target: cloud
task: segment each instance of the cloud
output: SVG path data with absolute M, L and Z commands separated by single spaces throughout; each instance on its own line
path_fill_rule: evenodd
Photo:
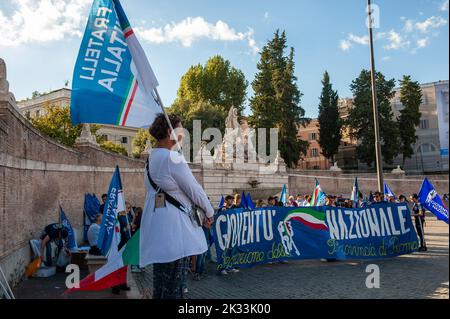
M 435 36 L 439 34 L 438 28 L 447 25 L 448 21 L 442 17 L 438 16 L 432 16 L 422 21 L 417 22 L 402 15 L 400 19 L 403 23 L 403 27 L 399 31 L 392 29 L 387 32 L 377 32 L 374 36 L 374 41 L 382 41 L 384 50 L 397 50 L 404 49 L 409 51 L 414 54 L 419 49 L 427 47 L 430 43 L 430 38 L 423 35 L 428 34 Z M 339 42 L 339 48 L 343 51 L 349 51 L 354 44 L 367 45 L 369 41 L 369 36 L 358 36 L 352 33 L 348 33 L 347 37 Z M 434 32 L 430 32 L 433 28 Z
M 440 10 L 443 11 L 449 11 L 449 0 L 445 0 L 441 5 Z
M 82 29 L 85 25 L 87 17 L 87 11 L 92 2 L 91 0 L 14 0 L 15 8 L 8 17 L 0 9 L 0 46 L 16 46 L 29 43 L 39 43 L 62 40 L 66 37 L 82 37 Z
M 393 30 L 392 30 L 387 33 L 387 34 L 386 38 L 388 42 L 389 43 L 383 47 L 387 50 L 396 50 L 409 46 L 410 42 L 411 41 L 406 40 L 398 33 Z
M 430 28 L 438 28 L 447 24 L 447 20 L 441 17 L 439 17 L 433 16 L 429 18 L 422 22 L 417 22 L 415 25 L 416 29 L 423 33 L 427 33 L 428 32 Z
M 351 48 L 352 44 L 350 41 L 346 40 L 341 40 L 339 46 L 340 49 L 345 52 L 346 51 L 347 51 Z
M 211 23 L 207 21 L 202 17 L 188 17 L 177 23 L 173 22 L 162 27 L 154 27 L 150 28 L 140 27 L 134 29 L 143 40 L 152 43 L 170 43 L 177 42 L 186 47 L 191 47 L 194 42 L 203 39 L 208 39 L 218 41 L 230 42 L 241 41 L 246 41 L 254 54 L 260 51 L 254 39 L 254 29 L 249 29 L 245 32 L 238 32 L 236 31 L 226 23 L 220 20 L 215 23 Z
M 417 48 L 424 48 L 429 45 L 429 38 L 427 37 L 425 38 L 424 38 L 417 40 Z
M 406 19 L 404 24 L 404 28 L 403 28 L 405 32 L 410 32 L 414 31 L 414 24 L 412 20 L 410 19 Z
M 382 56 L 382 61 L 387 61 L 391 60 L 391 57 L 389 56 L 384 56 L 383 58 Z
M 358 44 L 364 45 L 368 45 L 369 43 L 369 37 L 368 35 L 362 36 L 357 36 L 351 33 L 348 36 L 348 40 Z
M 269 19 L 269 15 L 270 17 L 269 12 L 265 12 L 264 17 L 265 19 Z

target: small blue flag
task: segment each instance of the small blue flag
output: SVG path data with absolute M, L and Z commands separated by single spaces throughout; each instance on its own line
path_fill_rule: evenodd
M 220 210 L 224 207 L 225 201 L 224 196 L 222 196 L 218 206 L 219 211 Z
M 287 197 L 286 192 L 286 184 L 284 184 L 280 195 L 280 202 L 284 205 L 282 206 L 286 206 L 286 200 L 287 202 L 286 195 Z
M 255 208 L 253 201 L 249 192 L 248 195 L 246 199 L 247 205 L 250 210 L 254 210 Z
M 384 186 L 384 194 L 390 197 L 394 197 L 394 199 L 398 199 L 397 198 L 394 193 L 393 193 L 385 181 Z
M 422 185 L 418 195 L 420 203 L 426 208 L 434 214 L 438 219 L 443 221 L 449 224 L 448 208 L 446 208 L 437 192 L 427 178 L 425 178 Z
M 245 209 L 248 209 L 248 205 L 247 200 L 245 193 L 246 192 L 242 192 L 241 199 L 241 207 Z
M 125 210 L 125 205 L 123 192 L 119 169 L 117 165 L 111 181 L 105 204 L 105 208 L 99 232 L 98 242 L 97 245 L 105 257 L 108 253 L 110 248 L 114 233 L 114 229 L 116 224 L 118 213 Z
M 77 248 L 77 244 L 75 238 L 75 234 L 70 222 L 66 216 L 61 206 L 60 207 L 60 219 L 61 223 L 68 231 L 68 236 L 67 241 L 68 239 L 68 243 L 67 247 L 70 249 L 72 249 Z

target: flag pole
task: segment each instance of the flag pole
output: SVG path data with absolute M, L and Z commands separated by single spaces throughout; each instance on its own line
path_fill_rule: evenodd
M 367 0 L 368 6 L 367 8 L 368 12 L 368 17 L 369 39 L 370 49 L 371 71 L 372 97 L 373 114 L 374 122 L 375 145 L 376 165 L 377 173 L 378 191 L 383 193 L 383 174 L 382 167 L 381 148 L 379 128 L 379 119 L 377 99 L 376 82 L 375 66 L 374 55 L 373 43 L 372 20 L 372 15 L 371 0 Z
M 157 89 L 158 88 L 154 88 L 155 96 L 156 94 L 157 101 L 160 106 L 163 113 L 170 128 L 172 133 L 172 137 L 176 142 L 176 143 L 177 150 L 180 154 L 182 149 L 180 143 L 179 145 L 178 139 L 175 133 L 174 129 L 166 112 L 161 98 Z

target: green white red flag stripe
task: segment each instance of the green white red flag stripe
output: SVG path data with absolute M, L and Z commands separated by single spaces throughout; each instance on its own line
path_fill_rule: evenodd
M 329 230 L 325 222 L 325 213 L 323 212 L 317 211 L 311 208 L 306 208 L 302 207 L 297 209 L 292 210 L 286 217 L 284 221 L 296 220 L 309 227 L 316 230 Z

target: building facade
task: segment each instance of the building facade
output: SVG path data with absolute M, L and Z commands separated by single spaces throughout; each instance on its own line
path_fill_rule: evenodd
M 44 115 L 45 109 L 46 106 L 55 107 L 70 107 L 71 94 L 71 90 L 67 88 L 62 88 L 33 98 L 17 102 L 17 105 L 22 115 L 28 119 Z M 97 132 L 97 135 L 102 136 L 107 140 L 123 146 L 127 151 L 129 156 L 131 156 L 133 147 L 132 145 L 132 141 L 138 130 L 137 128 L 116 126 L 112 125 L 106 125 L 102 124 L 100 128 Z
M 297 137 L 302 140 L 309 142 L 309 145 L 306 156 L 302 156 L 298 163 L 298 168 L 303 169 L 318 169 L 325 170 L 331 167 L 330 161 L 322 155 L 322 151 L 319 142 L 319 125 L 317 119 L 312 119 L 309 124 L 305 127 L 300 127 Z
M 449 81 L 439 81 L 421 85 L 422 93 L 422 102 L 420 106 L 421 117 L 419 127 L 416 128 L 417 141 L 413 147 L 414 151 L 412 158 L 406 159 L 405 164 L 403 169 L 407 171 L 422 172 L 435 172 L 448 171 L 449 167 L 448 154 L 449 116 Z M 403 107 L 400 101 L 400 95 L 399 88 L 397 88 L 391 103 L 394 116 L 398 118 Z M 394 161 L 394 165 L 402 165 L 402 156 L 400 155 Z
M 416 129 L 417 141 L 413 147 L 414 151 L 412 158 L 406 160 L 403 169 L 408 172 L 419 173 L 443 172 L 449 170 L 449 157 L 448 153 L 449 145 L 449 97 L 448 97 L 449 85 L 448 80 L 421 84 L 422 94 L 422 102 L 420 106 L 421 117 L 420 124 Z M 351 139 L 348 129 L 343 129 L 343 136 L 337 159 L 339 167 L 346 169 L 366 169 L 367 167 L 356 160 L 356 151 L 357 141 Z M 396 87 L 394 96 L 391 101 L 392 110 L 395 118 L 399 118 L 400 112 L 404 107 L 400 101 L 400 89 Z M 353 105 L 351 97 L 339 100 L 340 115 L 342 119 L 346 119 Z M 402 164 L 402 156 L 400 155 L 395 158 L 393 165 L 388 165 L 384 162 L 384 168 L 392 168 Z

